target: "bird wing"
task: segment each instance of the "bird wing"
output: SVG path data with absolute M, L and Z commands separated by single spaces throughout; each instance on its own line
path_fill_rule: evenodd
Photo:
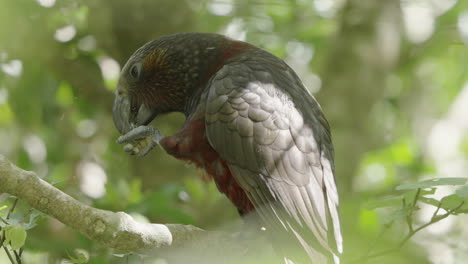
M 342 243 L 338 213 L 338 197 L 333 172 L 333 152 L 328 125 L 318 104 L 293 71 L 281 60 L 258 61 L 244 57 L 242 60 L 226 64 L 213 77 L 210 81 L 207 93 L 205 119 L 208 139 L 211 145 L 227 163 L 233 176 L 250 199 L 267 228 L 276 233 L 287 234 L 302 246 L 314 263 L 328 263 L 330 257 L 337 259 L 336 254 L 341 253 Z

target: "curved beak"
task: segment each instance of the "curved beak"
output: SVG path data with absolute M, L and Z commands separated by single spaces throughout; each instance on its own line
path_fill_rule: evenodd
M 116 94 L 113 106 L 113 120 L 116 127 L 121 134 L 125 134 L 134 128 L 139 126 L 148 124 L 156 117 L 157 113 L 154 109 L 151 109 L 142 104 L 138 107 L 132 108 L 128 96 Z
M 131 119 L 130 121 L 130 102 L 128 98 L 129 97 L 116 95 L 115 100 L 114 98 L 113 109 L 112 107 L 114 125 L 115 125 L 117 129 L 121 134 L 125 134 L 133 128 L 132 121 Z

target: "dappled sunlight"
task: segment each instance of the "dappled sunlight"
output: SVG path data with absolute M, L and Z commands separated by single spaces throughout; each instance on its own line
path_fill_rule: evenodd
M 468 84 L 465 84 L 452 103 L 445 117 L 435 122 L 430 131 L 427 139 L 428 151 L 428 155 L 434 162 L 437 177 L 467 177 L 468 165 L 468 160 L 466 152 L 463 148 L 468 136 Z M 432 234 L 424 241 L 419 242 L 427 248 L 433 263 L 454 263 L 453 260 L 457 254 L 453 248 L 445 244 L 440 242 L 440 238 L 457 228 L 458 218 L 452 216 L 427 228 L 423 234 Z M 440 200 L 443 197 L 454 193 L 458 188 L 450 186 L 443 186 L 438 188 L 433 197 Z M 434 208 L 433 206 L 425 205 L 421 209 L 419 216 L 422 221 L 426 221 L 431 218 Z M 462 243 L 467 239 L 464 237 L 460 237 L 457 243 Z M 436 254 L 431 253 L 435 248 L 438 250 Z
M 435 19 L 433 11 L 429 3 L 421 1 L 408 1 L 403 7 L 403 15 L 407 36 L 410 41 L 417 44 L 425 41 L 429 39 L 432 35 L 434 31 L 435 23 Z
M 27 153 L 29 157 L 29 158 L 32 162 L 37 164 L 41 163 L 45 161 L 47 156 L 47 150 L 45 145 L 43 141 L 36 135 L 29 135 L 24 138 L 23 143 L 23 147 Z
M 297 73 L 307 89 L 312 93 L 317 93 L 320 89 L 322 84 L 321 80 L 319 76 L 315 74 L 310 72 L 309 66 L 313 58 L 315 51 L 314 46 L 294 40 L 290 41 L 286 44 L 286 52 L 287 56 L 285 60 Z
M 76 131 L 79 136 L 83 138 L 89 138 L 93 136 L 96 133 L 97 129 L 97 125 L 95 121 L 94 120 L 86 119 L 84 120 L 79 121 L 76 127 Z
M 105 185 L 107 181 L 107 176 L 103 168 L 99 164 L 92 162 L 87 161 L 83 161 L 78 164 L 77 169 L 77 174 L 80 179 L 80 188 L 83 193 L 90 197 L 95 199 L 100 198 L 105 195 L 106 192 Z
M 56 30 L 54 36 L 55 39 L 60 42 L 67 42 L 73 39 L 75 36 L 77 32 L 75 27 L 72 25 L 69 25 L 65 26 Z
M 208 4 L 208 10 L 215 15 L 222 16 L 227 16 L 231 14 L 234 8 L 232 0 L 211 0 Z
M 96 40 L 93 36 L 89 35 L 84 37 L 79 40 L 77 45 L 80 50 L 87 51 L 92 51 L 96 49 Z
M 56 1 L 57 0 L 35 0 L 42 6 L 48 8 L 53 7 Z
M 18 77 L 21 75 L 23 68 L 23 64 L 21 60 L 17 60 L 15 59 L 5 63 L 0 63 L 2 71 L 7 74 L 14 77 Z
M 468 45 L 468 11 L 465 11 L 459 15 L 457 26 L 458 26 L 458 29 L 462 38 L 466 45 L 467 43 Z
M 235 18 L 229 23 L 223 31 L 222 34 L 223 34 L 232 38 L 238 40 L 244 41 L 246 38 L 246 33 L 245 24 L 242 18 Z
M 115 90 L 116 88 L 117 83 L 119 75 L 120 75 L 121 67 L 118 62 L 114 59 L 110 57 L 106 56 L 102 56 L 97 58 L 98 63 L 101 71 L 101 73 L 105 81 L 107 88 L 111 90 Z
M 374 189 L 379 189 L 385 187 L 387 178 L 387 170 L 382 164 L 374 163 L 365 167 L 363 172 L 356 177 L 356 183 L 354 187 L 355 191 L 364 191 Z
M 466 176 L 466 172 L 468 168 L 468 160 L 464 155 L 462 147 L 463 142 L 466 141 L 468 133 L 468 119 L 466 118 L 468 115 L 468 85 L 467 83 L 457 96 L 450 107 L 450 108 L 446 117 L 436 122 L 430 131 L 428 139 L 429 154 L 434 161 L 439 172 L 448 177 L 461 177 Z

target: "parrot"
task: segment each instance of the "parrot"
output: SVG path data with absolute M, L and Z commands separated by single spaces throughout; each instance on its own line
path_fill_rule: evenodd
M 177 33 L 160 37 L 145 44 L 133 53 L 122 69 L 117 85 L 112 109 L 114 124 L 121 135 L 117 141 L 127 153 L 142 157 L 158 145 L 175 158 L 195 165 L 205 171 L 214 182 L 221 193 L 225 194 L 242 216 L 256 214 L 261 224 L 283 263 L 339 263 L 343 248 L 339 211 L 339 200 L 334 173 L 334 151 L 331 139 L 330 127 L 318 102 L 307 89 L 293 69 L 282 60 L 265 50 L 246 42 L 235 40 L 220 34 L 208 33 Z M 173 135 L 163 136 L 157 128 L 149 125 L 157 116 L 177 111 L 184 114 L 185 120 L 181 129 Z

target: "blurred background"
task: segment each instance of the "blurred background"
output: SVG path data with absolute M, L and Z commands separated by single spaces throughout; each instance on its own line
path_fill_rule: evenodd
M 113 94 L 120 70 L 130 55 L 145 42 L 166 34 L 191 31 L 219 33 L 252 43 L 273 53 L 292 66 L 319 101 L 330 122 L 336 151 L 336 176 L 340 191 L 346 258 L 353 259 L 364 254 L 387 223 L 392 209 L 368 210 L 366 203 L 392 193 L 398 184 L 436 177 L 466 177 L 468 169 L 468 1 L 463 0 L 139 0 L 0 0 L 0 153 L 22 168 L 35 171 L 46 180 L 79 200 L 97 208 L 130 213 L 153 222 L 190 224 L 209 229 L 240 220 L 235 209 L 213 184 L 202 182 L 203 173 L 156 149 L 143 159 L 127 155 L 115 141 L 118 135 L 111 118 Z M 454 216 L 424 230 L 416 236 L 396 254 L 379 259 L 379 263 L 465 263 L 468 256 L 468 229 L 464 228 L 468 217 Z M 118 263 L 125 259 L 91 241 L 53 219 L 44 217 L 34 229 L 29 230 L 24 255 L 24 263 L 63 263 L 75 249 L 85 250 L 90 256 L 90 263 Z M 153 121 L 166 135 L 176 132 L 183 122 L 182 115 L 172 114 Z M 402 238 L 405 229 L 402 223 L 378 239 L 377 248 L 390 248 Z M 428 206 L 418 211 L 415 222 L 426 221 L 435 208 Z M 451 189 L 439 187 L 434 196 L 446 195 Z M 0 205 L 12 203 L 12 197 L 1 196 Z M 0 263 L 8 263 L 5 253 L 0 251 Z M 20 201 L 18 207 L 26 210 L 27 206 Z

